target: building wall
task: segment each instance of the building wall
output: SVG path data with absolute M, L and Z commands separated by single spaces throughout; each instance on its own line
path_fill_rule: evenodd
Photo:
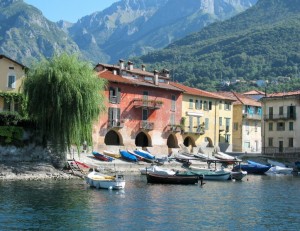
M 232 135 L 233 133 L 232 140 L 233 140 L 232 149 L 233 152 L 243 152 L 243 139 L 245 131 L 245 127 L 243 123 L 243 118 L 242 111 L 243 105 L 241 104 L 235 104 L 237 105 L 233 105 L 233 129 Z M 236 125 L 234 124 L 237 124 L 237 127 L 235 127 Z
M 293 138 L 293 144 L 294 148 L 300 148 L 300 138 L 299 140 L 300 132 L 300 98 L 299 96 L 290 98 L 279 97 L 281 98 L 268 98 L 268 100 L 263 101 L 264 114 L 265 119 L 269 114 L 269 108 L 273 106 L 273 112 L 274 118 L 278 117 L 279 113 L 279 107 L 284 106 L 284 117 L 287 112 L 287 106 L 292 106 L 290 105 L 296 106 L 296 119 L 278 119 L 264 120 L 262 128 L 262 146 L 269 148 L 275 147 L 273 148 L 279 148 L 279 142 L 283 140 L 283 148 L 288 148 L 289 138 Z M 277 123 L 284 123 L 285 128 L 284 131 L 277 130 Z M 291 121 L 293 124 L 293 130 L 289 131 L 289 124 Z M 273 138 L 273 146 L 269 146 L 269 138 Z M 273 125 L 273 130 L 270 132 L 269 128 L 271 122 Z
M 124 127 L 120 128 L 113 128 L 112 130 L 116 131 L 121 138 L 121 145 L 128 149 L 136 148 L 135 143 L 135 139 L 140 132 L 144 132 L 151 141 L 151 147 L 159 147 L 166 154 L 168 153 L 167 140 L 170 134 L 174 135 L 179 143 L 182 142 L 179 134 L 169 131 L 169 127 L 171 115 L 171 96 L 172 94 L 176 96 L 176 110 L 174 111 L 176 124 L 180 124 L 181 112 L 181 105 L 182 97 L 180 92 L 158 88 L 138 86 L 124 84 L 110 83 L 109 87 L 119 87 L 121 90 L 121 99 L 120 104 L 115 104 L 109 103 L 109 92 L 107 89 L 105 93 L 107 100 L 107 108 L 111 107 L 120 108 L 120 119 L 124 121 Z M 142 120 L 142 108 L 134 108 L 134 99 L 139 98 L 143 98 L 143 91 L 148 91 L 148 99 L 151 100 L 163 101 L 161 108 L 157 109 L 149 109 L 149 114 L 148 121 L 154 123 L 154 127 L 153 130 L 145 130 L 140 128 L 140 123 Z M 93 138 L 95 148 L 101 149 L 105 142 L 105 135 L 112 129 L 108 127 L 108 111 L 106 113 L 100 116 L 98 122 L 94 127 Z
M 0 60 L 0 92 L 9 92 L 16 93 L 21 91 L 22 84 L 25 77 L 25 72 L 24 68 L 20 65 L 4 57 Z M 9 88 L 8 85 L 8 75 L 12 75 L 16 77 L 15 86 L 14 88 Z M 4 107 L 4 101 L 2 97 L 0 97 L 0 111 L 2 111 Z M 9 69 L 12 68 L 14 69 Z

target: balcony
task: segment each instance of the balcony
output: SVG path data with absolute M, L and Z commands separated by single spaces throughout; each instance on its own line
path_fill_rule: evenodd
M 257 114 L 253 114 L 245 113 L 243 114 L 243 118 L 251 120 L 262 120 L 262 115 Z
M 140 128 L 142 129 L 149 130 L 153 130 L 154 128 L 154 123 L 152 122 L 146 121 L 144 120 L 140 122 Z
M 159 100 L 145 99 L 140 98 L 136 98 L 133 100 L 133 104 L 135 108 L 139 108 L 156 109 L 160 109 L 162 106 L 163 102 Z
M 197 126 L 193 127 L 187 126 L 188 127 L 183 127 L 182 132 L 186 134 L 196 134 L 201 135 L 205 134 L 205 127 L 203 126 Z
M 173 132 L 177 133 L 175 132 L 181 132 L 181 125 L 177 125 L 173 124 L 175 125 L 168 125 L 167 128 L 168 126 L 168 131 Z
M 282 114 L 272 114 L 264 115 L 264 119 L 267 120 L 296 120 L 296 114 L 289 114 L 286 113 Z
M 108 123 L 108 127 L 111 128 L 123 128 L 124 126 L 124 120 L 109 120 Z

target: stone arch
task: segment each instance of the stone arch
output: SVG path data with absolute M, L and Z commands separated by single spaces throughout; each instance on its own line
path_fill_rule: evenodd
M 184 139 L 184 143 L 183 141 L 184 146 L 189 147 L 196 147 L 195 140 L 189 136 L 188 136 Z
M 123 143 L 121 135 L 117 132 L 113 130 L 110 130 L 105 136 L 104 143 L 107 145 L 114 145 L 118 146 L 123 145 Z
M 205 140 L 204 138 L 206 145 L 206 147 L 213 147 L 213 142 L 211 138 L 209 137 L 205 137 Z
M 138 133 L 138 134 L 135 139 L 135 145 L 141 147 L 150 147 L 152 146 L 151 137 L 147 134 L 143 132 L 142 132 Z
M 167 144 L 168 148 L 179 148 L 178 143 L 178 141 L 175 135 L 174 134 L 170 134 L 167 140 Z

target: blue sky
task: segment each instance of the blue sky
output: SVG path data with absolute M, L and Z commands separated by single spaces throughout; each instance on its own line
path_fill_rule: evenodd
M 56 22 L 62 19 L 71 22 L 75 22 L 82 17 L 90 14 L 97 11 L 101 11 L 106 8 L 110 6 L 111 4 L 121 0 L 64 0 L 23 0 L 28 4 L 32 5 L 42 11 L 44 16 L 51 21 Z

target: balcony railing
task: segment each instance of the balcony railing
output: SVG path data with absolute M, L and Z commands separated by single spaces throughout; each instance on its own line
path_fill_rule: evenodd
M 296 114 L 289 114 L 286 113 L 282 114 L 269 114 L 264 116 L 264 119 L 267 120 L 296 120 Z
M 123 128 L 124 126 L 124 120 L 109 120 L 108 123 L 108 127 L 111 128 Z
M 139 98 L 137 98 L 133 100 L 133 104 L 135 108 L 142 108 L 155 109 L 159 109 L 161 108 L 163 103 L 162 102 L 162 101 L 157 100 L 145 99 Z
M 262 120 L 262 115 L 257 114 L 253 114 L 245 113 L 243 114 L 243 118 L 254 120 Z
M 154 123 L 153 122 L 145 121 L 146 120 L 140 122 L 140 128 L 142 129 L 149 130 L 153 130 L 154 128 Z
M 198 126 L 194 127 L 186 126 L 188 127 L 183 127 L 182 132 L 188 134 L 186 133 L 193 134 L 198 134 L 202 135 L 205 134 L 205 128 L 202 126 Z
M 177 125 L 173 124 L 175 125 L 168 125 L 168 130 L 171 132 L 181 132 L 181 125 Z

